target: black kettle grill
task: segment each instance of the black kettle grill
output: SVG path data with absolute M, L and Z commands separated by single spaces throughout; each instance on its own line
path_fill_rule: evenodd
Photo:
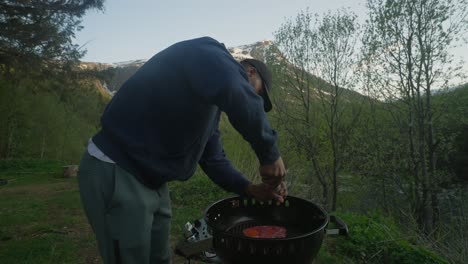
M 231 264 L 282 264 L 286 263 L 295 264 L 310 264 L 317 255 L 322 243 L 325 233 L 347 235 L 348 227 L 338 218 L 328 215 L 321 207 L 309 201 L 296 197 L 288 196 L 283 204 L 273 202 L 260 202 L 252 198 L 235 197 L 227 198 L 214 203 L 205 212 L 205 220 L 211 232 L 213 249 L 222 263 Z M 243 230 L 247 228 L 261 225 L 281 226 L 286 228 L 288 235 L 284 238 L 276 238 L 268 239 L 247 237 L 243 235 Z M 335 223 L 338 229 L 326 229 L 330 221 Z

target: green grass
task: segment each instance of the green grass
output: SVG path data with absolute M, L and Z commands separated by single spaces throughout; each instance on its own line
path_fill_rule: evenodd
M 173 212 L 172 227 L 172 233 L 173 239 L 179 239 L 186 221 L 191 221 L 203 217 L 204 211 L 211 203 L 233 194 L 225 192 L 210 181 L 208 177 L 199 173 L 198 173 L 186 182 L 171 182 L 169 185 Z
M 0 187 L 0 264 L 9 264 L 32 263 L 36 264 L 49 263 L 101 263 L 93 234 L 83 212 L 80 201 L 77 180 L 61 178 L 62 164 L 48 161 L 0 161 L 0 179 L 9 179 L 9 184 Z M 211 182 L 207 176 L 198 173 L 186 182 L 176 182 L 170 183 L 173 216 L 171 240 L 173 244 L 182 238 L 182 231 L 185 223 L 202 217 L 204 209 L 211 203 L 229 195 Z M 183 263 L 181 259 L 175 258 L 173 263 Z
M 9 184 L 0 187 L 0 263 L 92 263 L 97 257 L 93 236 L 84 216 L 80 203 L 76 179 L 69 179 L 59 178 L 61 170 L 61 164 L 54 162 L 22 161 L 22 163 L 9 161 L 0 163 L 0 178 L 9 180 Z
M 331 242 L 327 247 L 326 251 L 333 251 L 336 258 L 341 258 L 342 261 L 336 263 L 383 263 L 420 264 L 448 264 L 449 262 L 429 249 L 424 245 L 419 243 L 416 236 L 409 236 L 403 233 L 396 223 L 389 218 L 384 217 L 381 213 L 375 212 L 368 215 L 361 215 L 353 213 L 348 213 L 340 215 L 347 224 L 349 228 L 349 237 L 336 243 Z
M 93 234 L 82 209 L 76 179 L 61 178 L 62 164 L 55 162 L 31 161 L 0 161 L 0 179 L 11 180 L 9 184 L 0 187 L 0 264 L 14 264 L 31 263 L 35 264 L 56 263 L 71 263 L 76 264 L 101 263 Z M 448 263 L 422 246 L 408 240 L 395 224 L 380 215 L 370 216 L 351 214 L 341 214 L 350 229 L 350 238 L 335 238 L 330 236 L 326 238 L 315 264 L 356 263 Z M 199 172 L 187 182 L 170 182 L 170 191 L 173 213 L 171 239 L 173 245 L 182 238 L 182 232 L 185 223 L 202 217 L 205 209 L 213 202 L 231 195 L 225 192 L 211 182 L 207 177 Z M 183 260 L 175 256 L 173 264 L 182 264 Z

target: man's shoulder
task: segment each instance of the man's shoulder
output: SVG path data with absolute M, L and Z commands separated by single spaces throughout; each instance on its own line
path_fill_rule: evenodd
M 181 41 L 177 43 L 173 45 L 175 46 L 173 47 L 179 47 L 184 49 L 191 48 L 195 49 L 204 48 L 204 49 L 208 48 L 226 50 L 226 47 L 221 43 L 215 39 L 211 37 L 206 36 L 204 37 L 197 38 Z
M 200 38 L 189 40 L 180 44 L 177 49 L 172 51 L 179 56 L 183 56 L 182 64 L 191 71 L 195 71 L 198 75 L 199 72 L 209 72 L 212 76 L 209 78 L 225 79 L 230 77 L 234 73 L 238 72 L 240 66 L 223 44 L 210 37 L 204 37 Z M 201 69 L 199 71 L 195 69 Z
M 217 40 L 213 38 L 208 36 L 203 36 L 205 37 L 202 37 L 186 40 L 186 42 L 199 43 L 199 44 L 210 43 L 225 46 Z

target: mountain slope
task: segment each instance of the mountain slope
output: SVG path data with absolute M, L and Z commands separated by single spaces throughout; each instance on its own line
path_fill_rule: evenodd
M 147 60 L 139 59 L 140 60 L 135 60 L 113 63 L 104 63 L 82 62 L 79 67 L 83 70 L 94 70 L 100 72 L 105 76 L 102 78 L 105 85 L 111 92 L 117 91 L 121 85 L 141 67 Z M 267 49 L 273 44 L 272 41 L 267 40 L 261 41 L 251 44 L 228 48 L 228 49 L 236 60 L 241 60 L 247 58 L 255 58 L 260 60 L 264 60 Z
M 108 64 L 110 63 L 99 63 L 83 62 L 80 67 L 85 70 L 96 70 L 100 73 L 103 86 L 109 90 L 111 94 L 115 93 L 124 82 L 138 70 L 146 61 L 142 59 L 129 61 Z M 273 58 L 283 60 L 283 56 L 271 40 L 263 40 L 250 44 L 233 47 L 229 47 L 228 49 L 231 54 L 236 60 L 240 61 L 247 58 L 254 58 L 262 61 L 266 61 L 270 58 Z M 329 94 L 330 86 L 324 81 L 310 74 L 309 74 L 315 86 L 320 88 L 324 94 Z M 343 92 L 343 97 L 350 101 L 364 96 L 356 92 L 344 89 Z M 278 72 L 274 78 L 278 80 L 284 78 L 284 74 L 291 74 L 294 65 L 287 63 L 291 73 Z M 277 86 L 275 89 L 294 89 L 290 87 L 281 87 Z M 317 93 L 315 97 L 319 96 Z M 279 84 L 281 82 L 275 82 Z

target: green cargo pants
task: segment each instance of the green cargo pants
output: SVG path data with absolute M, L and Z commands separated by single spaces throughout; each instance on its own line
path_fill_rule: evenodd
M 80 164 L 78 179 L 82 203 L 88 219 L 96 236 L 99 250 L 105 264 L 166 264 L 171 262 L 169 238 L 170 233 L 171 207 L 167 183 L 156 190 L 149 189 L 136 180 L 133 176 L 115 164 L 104 162 L 91 156 L 86 150 Z

